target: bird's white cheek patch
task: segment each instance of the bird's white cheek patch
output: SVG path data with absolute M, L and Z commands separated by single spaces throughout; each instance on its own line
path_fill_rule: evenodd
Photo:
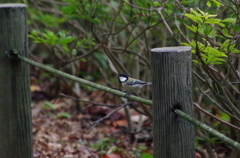
M 122 82 L 124 82 L 128 79 L 125 77 L 119 77 L 119 80 Z

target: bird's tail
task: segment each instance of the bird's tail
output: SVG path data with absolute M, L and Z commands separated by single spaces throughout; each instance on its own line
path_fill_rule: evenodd
M 147 82 L 146 85 L 151 85 L 153 83 L 151 82 Z

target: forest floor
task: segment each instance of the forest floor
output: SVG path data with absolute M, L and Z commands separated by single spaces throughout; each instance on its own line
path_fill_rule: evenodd
M 152 158 L 152 133 L 151 128 L 152 124 L 150 119 L 143 115 L 141 115 L 131 108 L 127 108 L 130 114 L 129 119 L 132 120 L 132 132 L 128 132 L 128 124 L 124 108 L 112 113 L 116 109 L 122 105 L 119 105 L 120 99 L 110 94 L 104 94 L 104 92 L 98 91 L 92 91 L 94 92 L 83 94 L 80 99 L 83 101 L 73 99 L 68 97 L 60 97 L 50 100 L 32 101 L 32 108 L 33 129 L 34 151 L 34 158 Z M 32 95 L 36 99 L 42 94 L 35 90 Z M 31 86 L 32 89 L 38 90 L 38 87 Z M 113 107 L 108 105 L 116 104 L 119 106 Z M 102 103 L 100 104 L 93 104 L 95 103 Z
M 45 80 L 39 85 L 32 83 L 35 79 L 31 79 L 32 111 L 33 141 L 34 158 L 153 158 L 153 145 L 152 122 L 151 118 L 140 113 L 139 111 L 144 111 L 137 102 L 133 102 L 128 106 L 124 105 L 127 101 L 111 94 L 96 90 L 86 90 L 83 88 L 79 97 L 77 98 L 70 94 L 54 94 L 54 88 L 51 88 L 49 81 Z M 227 158 L 225 148 L 218 151 L 216 147 L 215 158 Z M 202 158 L 198 151 L 195 154 L 196 158 Z M 197 148 L 204 152 L 203 155 L 207 155 L 205 149 Z M 147 108 L 152 109 L 148 105 Z

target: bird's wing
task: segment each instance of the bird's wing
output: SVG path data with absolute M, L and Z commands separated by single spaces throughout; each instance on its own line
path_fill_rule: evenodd
M 133 80 L 131 81 L 127 81 L 126 84 L 129 85 L 145 85 L 150 83 L 144 81 L 138 80 Z

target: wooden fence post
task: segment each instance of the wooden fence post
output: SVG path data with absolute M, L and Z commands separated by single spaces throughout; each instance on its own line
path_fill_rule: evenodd
M 153 126 L 154 139 L 153 143 L 154 153 L 154 158 L 191 158 L 195 157 L 194 138 L 194 127 L 192 124 L 178 116 L 173 112 L 172 108 L 180 108 L 184 112 L 192 116 L 193 116 L 192 95 L 192 82 L 191 61 L 192 63 L 191 54 L 191 47 L 179 46 L 181 47 L 170 47 L 156 48 L 151 50 L 151 62 L 153 83 L 152 87 L 153 101 Z
M 6 53 L 11 51 L 16 50 L 23 56 L 27 57 L 27 34 L 26 13 L 26 9 L 25 5 L 21 4 L 2 4 L 0 7 L 0 158 L 33 158 L 32 143 L 32 130 L 30 98 L 29 77 L 29 69 L 28 64 L 17 60 L 11 60 L 7 57 Z

